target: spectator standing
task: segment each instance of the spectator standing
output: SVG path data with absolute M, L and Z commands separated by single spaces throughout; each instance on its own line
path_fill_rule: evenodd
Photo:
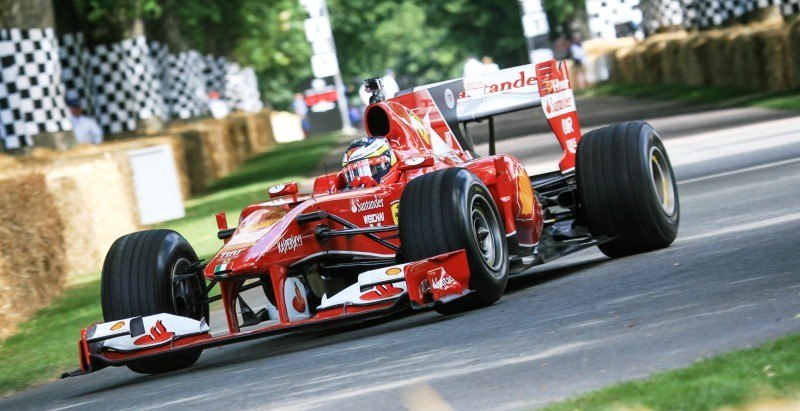
M 99 144 L 103 142 L 103 133 L 101 128 L 94 118 L 86 115 L 79 99 L 68 99 L 67 103 L 70 113 L 70 119 L 75 137 L 78 144 Z
M 494 62 L 492 57 L 488 56 L 483 56 L 482 59 L 482 73 L 487 74 L 487 73 L 491 73 L 499 71 L 499 66 Z
M 387 69 L 384 76 L 382 77 L 383 87 L 383 94 L 386 99 L 393 98 L 400 90 L 399 86 L 396 80 L 394 71 L 391 69 Z
M 584 62 L 585 58 L 585 52 L 582 43 L 581 38 L 579 34 L 575 34 L 569 48 L 569 55 L 574 64 L 573 69 L 573 77 L 575 80 L 575 85 L 576 89 L 582 89 L 586 87 Z
M 469 55 L 464 65 L 463 76 L 466 77 L 475 77 L 480 76 L 483 71 L 483 65 L 474 55 Z
M 306 104 L 304 96 L 302 93 L 295 93 L 292 105 L 294 112 L 301 118 L 301 122 L 302 128 L 305 134 L 308 135 L 310 131 L 310 123 L 307 116 L 308 112 L 308 107 Z
M 229 109 L 226 103 L 221 99 L 219 94 L 216 90 L 212 90 L 212 91 L 208 93 L 208 98 L 207 105 L 212 117 L 218 119 L 226 117 L 229 113 Z

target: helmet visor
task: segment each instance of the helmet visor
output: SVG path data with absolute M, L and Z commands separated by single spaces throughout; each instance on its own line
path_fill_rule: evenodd
M 380 177 L 382 177 L 390 167 L 390 157 L 387 155 L 380 155 L 375 157 L 362 159 L 351 162 L 346 165 L 343 170 L 345 179 L 349 185 L 355 178 L 367 176 L 374 178 L 376 182 L 380 182 Z

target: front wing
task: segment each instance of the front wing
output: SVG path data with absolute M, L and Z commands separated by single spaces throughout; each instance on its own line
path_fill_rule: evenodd
M 340 293 L 330 298 L 325 297 L 314 316 L 270 325 L 252 330 L 216 335 L 212 335 L 204 319 L 199 321 L 166 313 L 95 324 L 82 330 L 78 344 L 80 369 L 65 373 L 61 377 L 67 377 L 87 374 L 109 366 L 123 366 L 139 360 L 168 356 L 184 351 L 209 348 L 296 331 L 319 329 L 386 315 L 410 308 L 420 309 L 462 298 L 469 294 L 469 280 L 470 276 L 465 250 L 459 250 L 415 262 L 396 265 L 359 274 L 359 281 Z

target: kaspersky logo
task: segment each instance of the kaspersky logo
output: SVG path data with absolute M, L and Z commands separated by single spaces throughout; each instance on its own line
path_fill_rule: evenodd
M 299 235 L 296 235 L 283 239 L 278 242 L 278 251 L 281 253 L 285 253 L 293 251 L 303 244 L 302 237 Z
M 366 211 L 384 207 L 384 202 L 383 198 L 374 197 L 374 199 L 365 201 L 359 201 L 358 199 L 354 199 L 351 204 L 351 211 L 354 213 Z

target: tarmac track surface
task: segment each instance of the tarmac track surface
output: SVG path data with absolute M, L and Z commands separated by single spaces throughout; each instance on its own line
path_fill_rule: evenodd
M 506 295 L 492 307 L 447 318 L 432 312 L 403 315 L 334 331 L 279 336 L 206 351 L 195 367 L 161 376 L 140 376 L 124 368 L 108 369 L 83 377 L 57 381 L 0 401 L 0 409 L 150 409 L 173 408 L 214 409 L 420 409 L 420 405 L 466 409 L 527 409 L 624 380 L 647 377 L 652 372 L 684 366 L 704 357 L 745 347 L 800 330 L 800 268 L 800 207 L 800 116 L 756 109 L 714 109 L 608 98 L 578 100 L 586 129 L 604 123 L 640 118 L 650 121 L 664 138 L 679 181 L 681 224 L 678 240 L 667 249 L 612 261 L 593 248 L 542 266 L 510 281 Z M 521 112 L 498 120 L 498 152 L 515 153 L 532 172 L 553 170 L 561 154 L 538 112 Z

